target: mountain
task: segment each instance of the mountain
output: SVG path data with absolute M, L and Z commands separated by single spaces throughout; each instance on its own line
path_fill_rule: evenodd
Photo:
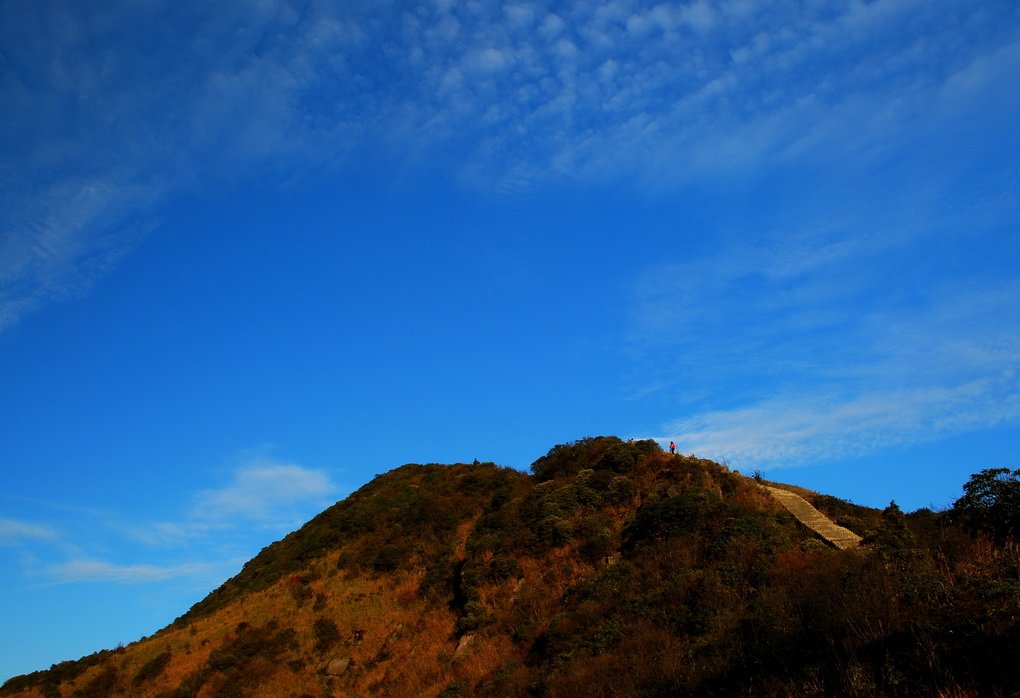
M 739 474 L 711 461 L 663 452 L 655 442 L 596 437 L 555 446 L 526 473 L 488 463 L 404 465 L 378 477 L 256 556 L 242 570 L 166 628 L 137 642 L 8 680 L 1 696 L 309 697 L 330 696 L 812 696 L 817 695 L 1008 696 L 1020 683 L 1020 553 L 1015 545 L 973 536 L 928 509 L 905 515 L 893 505 L 881 512 L 835 498 Z M 793 517 L 768 487 L 798 494 L 833 522 L 856 534 L 843 550 L 829 545 Z

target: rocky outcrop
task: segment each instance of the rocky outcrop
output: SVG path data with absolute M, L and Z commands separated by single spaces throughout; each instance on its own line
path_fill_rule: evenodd
M 347 670 L 352 662 L 351 658 L 338 658 L 327 661 L 323 669 L 323 673 L 328 676 L 342 676 Z
M 454 660 L 462 659 L 470 653 L 474 644 L 475 636 L 474 634 L 466 634 L 461 637 L 453 656 Z

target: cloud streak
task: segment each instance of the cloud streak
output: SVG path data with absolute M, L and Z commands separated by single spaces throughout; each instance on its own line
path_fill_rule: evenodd
M 58 540 L 58 534 L 52 529 L 48 527 L 7 518 L 0 518 L 0 546 L 12 546 L 24 543 L 45 541 L 50 542 Z
M 954 2 L 935 14 L 907 0 L 760 7 L 744 0 L 666 4 L 617 0 L 598 4 L 492 3 L 309 4 L 278 0 L 255 4 L 229 1 L 218 13 L 161 1 L 132 6 L 110 0 L 85 7 L 57 1 L 5 4 L 0 41 L 6 61 L 0 86 L 2 143 L 10 158 L 0 171 L 5 235 L 0 241 L 0 330 L 42 304 L 85 290 L 145 234 L 126 222 L 129 214 L 212 182 L 235 183 L 260 170 L 280 176 L 345 165 L 348 153 L 363 147 L 421 167 L 446 167 L 477 186 L 508 190 L 577 181 L 627 181 L 668 190 L 725 174 L 741 174 L 794 157 L 841 167 L 885 155 L 897 139 L 914 138 L 964 106 L 976 114 L 1007 99 L 990 77 L 1015 74 L 1019 60 L 1016 4 Z
M 136 222 L 121 228 L 128 211 L 142 208 L 149 198 L 140 192 L 103 181 L 64 181 L 34 195 L 31 200 L 14 201 L 0 219 L 6 232 L 0 237 L 0 331 L 16 323 L 21 317 L 46 304 L 85 293 L 140 242 L 150 230 L 150 224 Z
M 0 38 L 6 69 L 0 82 L 0 143 L 11 156 L 0 169 L 0 331 L 46 303 L 85 291 L 135 246 L 149 228 L 136 218 L 167 198 L 214 182 L 230 187 L 255 171 L 282 178 L 351 165 L 349 153 L 367 150 L 414 168 L 442 168 L 474 186 L 505 191 L 579 183 L 622 183 L 644 190 L 678 192 L 780 172 L 793 161 L 854 184 L 824 214 L 798 207 L 787 228 L 758 231 L 759 243 L 736 242 L 728 253 L 652 271 L 637 303 L 630 344 L 638 353 L 677 352 L 674 375 L 647 383 L 684 381 L 691 409 L 706 390 L 731 391 L 732 414 L 715 410 L 678 421 L 705 445 L 767 405 L 787 405 L 790 423 L 775 425 L 791 445 L 812 429 L 793 406 L 806 403 L 832 431 L 881 434 L 886 427 L 851 428 L 854 414 L 862 424 L 895 423 L 882 403 L 902 404 L 913 438 L 940 410 L 920 408 L 936 395 L 983 390 L 990 419 L 1008 419 L 1017 337 L 1015 322 L 1000 310 L 1018 300 L 1015 286 L 977 282 L 949 269 L 944 289 L 912 290 L 900 264 L 924 263 L 922 243 L 942 234 L 953 243 L 975 233 L 965 221 L 970 201 L 955 211 L 939 210 L 987 152 L 1019 149 L 1010 124 L 1020 112 L 1020 96 L 1000 88 L 1020 69 L 1020 8 L 1013 2 L 951 2 L 932 13 L 918 0 L 762 5 L 744 0 L 703 0 L 675 5 L 633 0 L 566 4 L 550 2 L 350 4 L 228 2 L 223 13 L 158 1 L 139 6 L 104 1 L 88 9 L 58 1 L 5 4 Z M 260 520 L 329 491 L 322 476 L 269 462 L 238 473 L 232 485 L 200 494 L 188 521 L 150 531 L 153 540 L 187 540 L 232 517 Z M 863 219 L 846 204 L 856 197 L 889 203 L 887 220 Z M 1005 172 L 987 209 L 1015 209 Z M 900 184 L 895 162 L 926 165 L 927 178 Z M 750 375 L 767 379 L 754 395 L 740 388 Z M 773 442 L 759 453 L 802 453 Z M 975 399 L 959 425 L 983 411 Z M 858 184 L 879 173 L 878 185 Z
M 672 395 L 683 416 L 665 424 L 663 439 L 677 437 L 683 449 L 745 467 L 797 465 L 878 451 L 883 448 L 934 441 L 947 436 L 1020 420 L 1020 286 L 993 258 L 1003 252 L 997 244 L 981 250 L 979 229 L 962 227 L 963 235 L 942 234 L 957 223 L 931 219 L 902 234 L 848 236 L 837 231 L 796 235 L 788 231 L 737 243 L 720 255 L 650 270 L 638 290 L 631 336 L 632 350 L 651 365 L 670 367 L 654 376 L 660 391 Z M 922 269 L 932 233 L 940 236 L 940 243 L 959 250 L 950 269 Z M 968 254 L 978 255 L 978 262 L 959 263 Z
M 235 472 L 233 482 L 222 488 L 204 491 L 197 496 L 191 515 L 194 519 L 219 521 L 228 520 L 253 520 L 265 522 L 278 517 L 298 504 L 306 507 L 325 503 L 339 492 L 326 473 L 305 468 L 297 465 L 278 462 L 266 459 L 259 459 L 248 463 Z
M 977 428 L 985 428 L 1020 418 L 1020 386 L 1016 382 L 980 380 L 947 388 L 933 387 L 877 392 L 857 396 L 804 394 L 766 400 L 744 407 L 702 414 L 667 425 L 667 433 L 678 435 L 684 450 L 742 467 L 789 467 L 820 460 L 826 461 L 875 452 L 884 448 L 936 441 L 947 436 Z
M 32 554 L 24 558 L 25 572 L 61 583 L 85 582 L 152 583 L 184 577 L 207 577 L 227 574 L 266 544 L 264 530 L 289 532 L 333 502 L 340 491 L 326 472 L 264 458 L 247 459 L 234 473 L 232 482 L 223 487 L 197 492 L 185 514 L 177 521 L 121 521 L 102 512 L 56 506 L 64 514 L 84 518 L 84 522 L 65 521 L 62 535 L 50 527 L 9 518 L 0 518 L 0 546 L 16 546 Z M 156 555 L 157 563 L 119 564 L 103 560 L 110 546 L 122 547 L 120 555 L 148 561 Z M 160 561 L 169 555 L 186 561 L 165 564 Z
M 224 562 L 210 563 L 188 563 L 169 566 L 147 565 L 118 565 L 95 560 L 74 560 L 52 567 L 49 571 L 50 575 L 62 583 L 91 582 L 144 583 L 163 581 L 178 578 L 206 575 L 223 567 Z

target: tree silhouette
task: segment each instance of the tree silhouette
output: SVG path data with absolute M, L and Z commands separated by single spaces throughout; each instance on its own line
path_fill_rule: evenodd
M 973 475 L 970 481 L 964 485 L 964 495 L 955 502 L 950 513 L 952 519 L 960 524 L 971 533 L 984 533 L 1001 543 L 1015 534 L 1020 526 L 1020 469 L 1011 471 L 1007 468 L 989 468 Z

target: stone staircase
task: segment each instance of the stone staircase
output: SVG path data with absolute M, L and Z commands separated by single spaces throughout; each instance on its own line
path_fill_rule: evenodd
M 799 521 L 817 534 L 827 542 L 839 549 L 857 548 L 862 538 L 849 530 L 836 524 L 827 518 L 803 498 L 793 492 L 769 486 L 761 485 L 776 499 Z

